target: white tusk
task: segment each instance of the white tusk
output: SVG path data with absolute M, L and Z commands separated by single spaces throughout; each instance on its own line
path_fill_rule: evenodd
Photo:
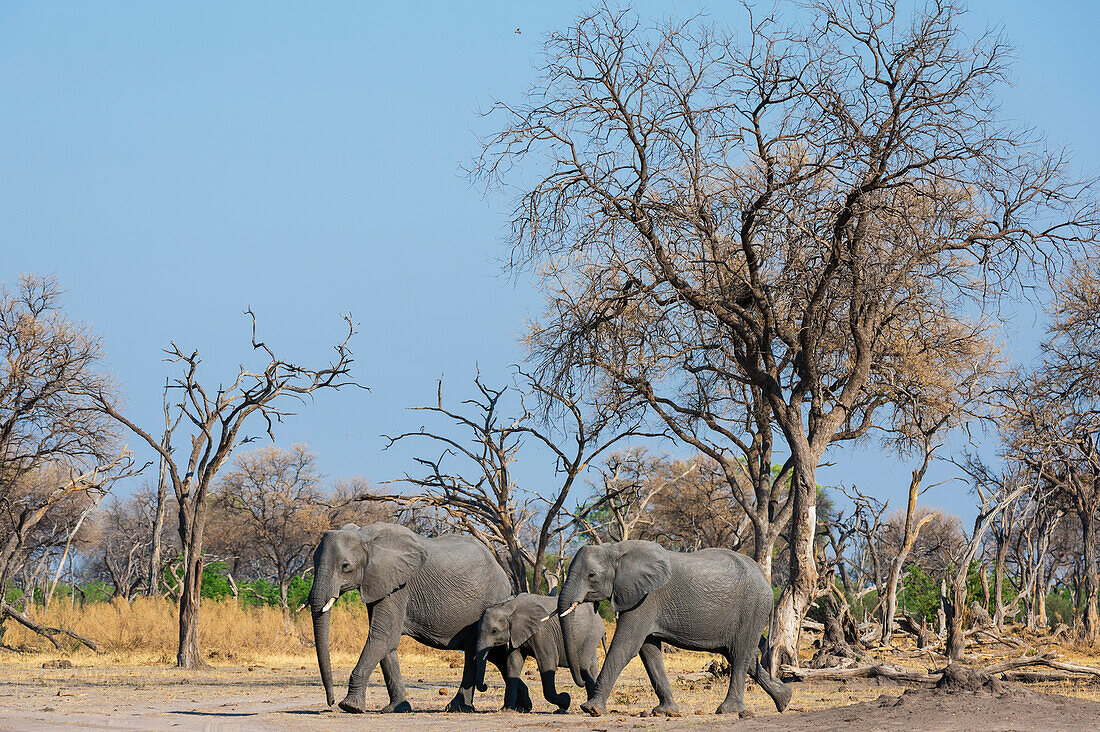
M 328 612 L 336 601 L 336 598 L 331 598 L 325 605 L 320 612 L 323 613 Z
M 549 614 L 541 619 L 539 622 L 545 622 L 549 620 L 551 618 L 559 612 L 555 609 Z
M 561 612 L 559 617 L 563 618 L 567 616 L 573 612 L 577 607 L 580 603 L 580 601 L 575 601 L 569 608 L 562 612 Z

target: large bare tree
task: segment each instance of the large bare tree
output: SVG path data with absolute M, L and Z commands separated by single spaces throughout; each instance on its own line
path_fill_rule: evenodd
M 198 351 L 187 353 L 174 343 L 166 351 L 168 360 L 182 371 L 170 384 L 179 398 L 170 408 L 167 435 L 142 428 L 123 412 L 113 394 L 104 390 L 90 390 L 99 410 L 143 440 L 163 461 L 165 474 L 175 493 L 178 511 L 178 528 L 185 572 L 179 598 L 179 636 L 177 664 L 185 669 L 204 665 L 199 649 L 198 620 L 203 563 L 204 533 L 216 476 L 246 436 L 241 432 L 247 422 L 259 422 L 273 440 L 275 426 L 292 414 L 288 406 L 295 401 L 303 402 L 318 390 L 335 389 L 356 385 L 349 375 L 352 359 L 348 343 L 356 331 L 350 317 L 345 317 L 347 335 L 334 346 L 335 356 L 328 364 L 311 368 L 280 358 L 270 346 L 256 338 L 256 316 L 249 310 L 252 327 L 251 347 L 262 359 L 257 368 L 241 366 L 232 381 L 214 386 L 199 377 L 201 361 Z M 186 447 L 176 442 L 180 426 L 187 426 Z
M 790 581 L 781 594 L 773 636 L 773 663 L 796 662 L 801 619 L 819 588 L 814 549 L 818 465 L 830 444 L 864 435 L 886 402 L 867 390 L 883 353 L 922 317 L 966 321 L 973 303 L 1006 293 L 1039 263 L 1096 236 L 1097 216 L 1087 183 L 1072 179 L 1065 155 L 1003 120 L 997 108 L 1011 50 L 998 34 L 966 35 L 957 3 L 934 0 L 901 17 L 894 0 L 808 1 L 805 23 L 751 12 L 742 36 L 696 21 L 645 26 L 630 13 L 600 9 L 548 38 L 539 80 L 523 102 L 495 105 L 502 129 L 488 138 L 473 171 L 489 182 L 520 183 L 513 218 L 513 265 L 536 272 L 552 303 L 535 332 L 535 353 L 544 372 L 594 383 L 592 350 L 605 349 L 602 360 L 630 364 L 651 362 L 649 339 L 603 337 L 625 319 L 642 318 L 655 328 L 696 322 L 701 334 L 673 355 L 692 369 L 758 392 L 791 457 Z
M 1083 617 L 1087 637 L 1100 638 L 1100 571 L 1097 554 L 1100 526 L 1100 255 L 1080 260 L 1066 276 L 1055 284 L 1050 323 L 1038 365 L 1026 374 L 1012 392 L 1007 414 L 1011 457 L 1025 465 L 1042 485 L 1053 490 L 1052 495 L 1076 515 L 1081 538 Z
M 53 637 L 62 630 L 35 625 L 6 599 L 8 584 L 34 548 L 44 552 L 50 543 L 65 545 L 85 510 L 105 493 L 114 481 L 137 472 L 129 452 L 118 444 L 110 422 L 95 411 L 86 391 L 91 389 L 110 394 L 113 384 L 103 365 L 100 343 L 88 328 L 73 323 L 61 309 L 61 287 L 51 278 L 24 276 L 15 289 L 0 288 L 0 623 L 8 616 L 56 642 Z

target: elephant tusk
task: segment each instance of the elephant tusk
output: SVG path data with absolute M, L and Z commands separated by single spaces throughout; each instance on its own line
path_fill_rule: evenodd
M 321 614 L 329 611 L 335 602 L 337 598 L 330 598 L 330 599 L 321 610 Z
M 549 614 L 541 619 L 539 622 L 545 622 L 549 620 L 551 618 L 558 613 L 557 609 L 555 609 Z
M 577 607 L 580 603 L 580 601 L 575 601 L 569 608 L 562 612 L 561 612 L 559 617 L 563 618 L 567 616 L 573 612 Z

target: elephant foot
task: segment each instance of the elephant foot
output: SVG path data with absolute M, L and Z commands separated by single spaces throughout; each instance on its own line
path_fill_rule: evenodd
M 568 709 L 571 703 L 571 696 L 567 693 L 563 692 L 553 699 L 548 698 L 547 701 L 559 707 L 562 712 Z
M 568 712 L 568 706 L 562 706 L 557 709 L 552 713 L 554 714 L 567 714 Z
M 728 702 L 723 702 L 716 710 L 716 714 L 740 714 L 745 711 L 743 704 L 732 703 Z
M 651 711 L 651 716 L 656 716 L 677 717 L 681 716 L 678 706 L 675 702 L 668 702 L 670 703 L 660 704 Z
M 406 700 L 402 700 L 397 702 L 392 702 L 382 709 L 380 713 L 410 713 L 413 711 L 410 703 Z
M 346 712 L 360 714 L 366 712 L 365 692 L 355 692 L 349 691 L 347 695 L 339 704 L 339 708 Z
M 602 716 L 606 711 L 605 705 L 595 700 L 590 700 L 580 704 L 580 709 L 591 716 L 596 717 Z
M 739 712 L 739 718 L 745 719 L 752 718 L 755 716 L 753 712 L 747 709 L 744 709 Z
M 780 688 L 776 690 L 772 697 L 778 712 L 783 712 L 788 705 L 791 699 L 793 693 L 791 687 L 785 684 L 780 684 Z
M 473 713 L 477 711 L 472 704 L 466 702 L 460 695 L 456 695 L 446 706 L 443 711 L 447 713 Z

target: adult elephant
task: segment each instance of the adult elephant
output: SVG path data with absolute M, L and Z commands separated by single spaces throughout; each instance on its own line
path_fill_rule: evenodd
M 465 662 L 459 691 L 446 707 L 446 711 L 471 712 L 475 675 L 475 651 L 478 621 L 486 608 L 502 601 L 511 594 L 507 576 L 486 547 L 472 537 L 452 534 L 427 539 L 398 524 L 376 523 L 361 527 L 352 524 L 325 532 L 314 555 L 314 578 L 310 596 L 317 659 L 329 706 L 334 702 L 329 646 L 330 608 L 342 593 L 356 588 L 368 609 L 369 631 L 362 653 L 350 677 L 347 695 L 338 706 L 347 712 L 365 712 L 365 689 L 374 667 L 380 664 L 390 700 L 382 712 L 410 712 L 396 652 L 402 634 L 434 648 L 465 651 Z M 504 673 L 505 653 L 499 653 L 488 658 Z M 531 701 L 525 685 L 521 687 L 518 702 Z
M 727 695 L 717 713 L 743 713 L 746 673 L 751 673 L 782 712 L 791 697 L 790 689 L 764 669 L 757 657 L 757 648 L 773 607 L 773 591 L 756 563 L 744 555 L 724 549 L 705 549 L 690 553 L 671 552 L 650 541 L 630 540 L 582 547 L 574 558 L 558 601 L 566 654 L 575 682 L 582 685 L 584 665 L 579 653 L 582 630 L 574 611 L 580 604 L 610 599 L 618 617 L 616 629 L 594 689 L 580 709 L 597 716 L 605 712 L 608 697 L 622 669 L 634 655 L 639 654 L 660 702 L 652 713 L 674 716 L 679 713 L 664 666 L 661 642 L 689 650 L 723 653 L 731 664 L 731 679 Z

